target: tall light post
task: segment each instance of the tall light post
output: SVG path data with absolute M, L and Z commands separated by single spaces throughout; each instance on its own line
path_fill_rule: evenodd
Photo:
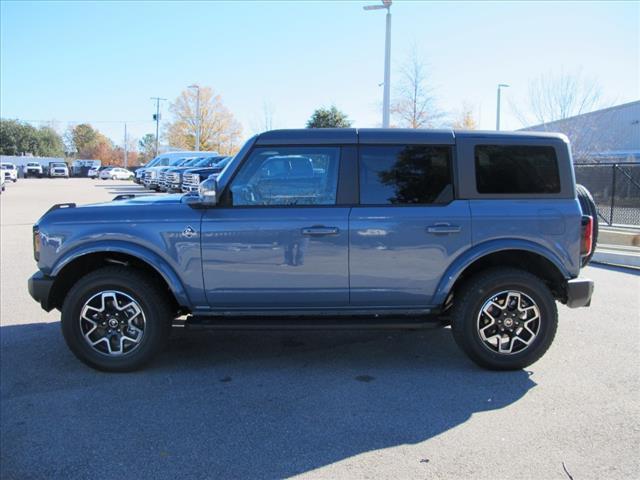
M 196 89 L 197 96 L 196 97 L 196 125 L 195 146 L 195 150 L 197 153 L 200 149 L 200 86 L 194 84 L 187 87 L 190 88 Z
M 391 28 L 391 17 L 390 8 L 393 0 L 382 0 L 382 5 L 375 5 L 363 6 L 364 10 L 376 10 L 387 9 L 386 18 L 385 53 L 384 77 L 383 90 L 383 105 L 382 124 L 383 128 L 389 128 L 390 118 L 390 80 Z
M 507 88 L 511 85 L 500 83 L 497 88 L 497 109 L 496 126 L 496 130 L 498 131 L 500 130 L 500 126 L 501 104 L 501 88 Z

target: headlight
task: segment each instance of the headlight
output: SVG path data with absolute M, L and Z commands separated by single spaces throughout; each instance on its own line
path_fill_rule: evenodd
M 39 261 L 40 253 L 40 247 L 41 241 L 40 234 L 39 230 L 37 226 L 33 226 L 33 244 L 34 258 L 37 262 Z

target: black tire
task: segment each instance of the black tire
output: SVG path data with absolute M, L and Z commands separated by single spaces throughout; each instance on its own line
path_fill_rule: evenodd
M 588 256 L 583 257 L 581 263 L 582 267 L 586 266 L 591 260 L 595 252 L 599 231 L 599 222 L 597 208 L 591 194 L 587 188 L 581 184 L 577 184 L 576 189 L 577 197 L 581 207 L 583 215 L 590 215 L 593 219 L 593 240 L 591 252 Z
M 102 268 L 86 275 L 76 282 L 67 295 L 63 303 L 61 320 L 62 330 L 66 343 L 75 356 L 87 365 L 102 371 L 117 372 L 131 371 L 139 368 L 146 363 L 165 346 L 171 327 L 172 311 L 165 294 L 159 289 L 152 279 L 142 272 L 125 267 L 112 266 Z M 80 324 L 81 311 L 86 302 L 98 292 L 116 290 L 124 293 L 134 299 L 139 305 L 145 317 L 144 333 L 138 346 L 128 353 L 117 356 L 102 353 L 90 346 L 83 336 Z
M 542 357 L 553 341 L 557 328 L 557 309 L 554 297 L 545 283 L 538 277 L 528 272 L 512 268 L 494 268 L 477 274 L 470 278 L 456 291 L 451 315 L 452 329 L 455 341 L 468 356 L 478 365 L 493 370 L 508 370 L 521 369 L 532 364 Z M 501 292 L 515 290 L 523 293 L 535 302 L 540 312 L 539 328 L 530 345 L 518 352 L 508 354 L 495 352 L 484 343 L 478 331 L 477 324 L 480 311 L 485 302 Z

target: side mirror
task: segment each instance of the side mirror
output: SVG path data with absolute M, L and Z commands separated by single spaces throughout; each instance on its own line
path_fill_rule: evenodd
M 217 182 L 216 178 L 211 176 L 200 183 L 198 192 L 200 201 L 203 205 L 210 206 L 215 206 L 217 202 Z

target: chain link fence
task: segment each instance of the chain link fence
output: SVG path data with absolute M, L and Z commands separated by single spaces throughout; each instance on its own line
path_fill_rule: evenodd
M 629 226 L 640 227 L 640 163 L 610 163 L 575 163 L 576 182 L 583 185 L 592 193 L 597 207 L 600 222 L 611 226 Z

